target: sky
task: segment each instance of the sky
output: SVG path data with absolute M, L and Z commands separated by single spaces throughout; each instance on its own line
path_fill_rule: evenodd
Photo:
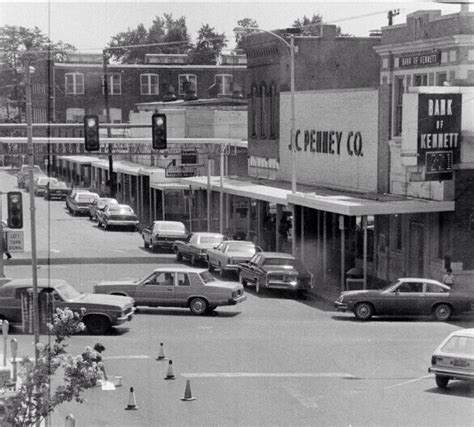
M 356 1 L 321 1 L 317 2 L 275 1 L 248 2 L 235 0 L 219 1 L 182 1 L 176 0 L 172 2 L 158 1 L 111 1 L 107 0 L 99 1 L 32 1 L 28 2 L 0 0 L 0 26 L 11 25 L 32 28 L 36 26 L 54 42 L 62 41 L 72 44 L 81 51 L 100 52 L 115 34 L 134 28 L 142 22 L 149 29 L 155 16 L 163 17 L 163 13 L 172 14 L 174 19 L 185 16 L 189 34 L 194 42 L 201 25 L 207 24 L 214 28 L 217 33 L 225 33 L 228 40 L 228 47 L 233 48 L 235 43 L 233 30 L 239 19 L 248 18 L 256 20 L 260 28 L 267 30 L 290 27 L 296 19 L 315 14 L 321 14 L 325 22 L 339 25 L 343 32 L 358 36 L 368 36 L 369 32 L 387 25 L 387 11 L 399 8 L 400 14 L 394 18 L 394 24 L 406 23 L 406 14 L 418 10 L 439 9 L 445 14 L 458 12 L 461 7 L 457 4 L 443 4 L 430 1 L 407 1 L 391 2 L 376 0 L 370 2 Z

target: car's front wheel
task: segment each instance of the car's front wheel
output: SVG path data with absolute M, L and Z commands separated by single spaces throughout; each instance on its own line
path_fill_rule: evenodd
M 449 320 L 452 314 L 452 308 L 450 305 L 442 303 L 443 304 L 438 304 L 433 310 L 433 314 L 436 320 L 442 321 L 446 321 Z
M 255 289 L 257 294 L 259 294 L 261 290 L 262 284 L 261 285 L 261 281 L 258 277 L 255 282 Z
M 144 238 L 144 246 L 147 250 L 148 249 L 150 245 L 149 244 Z
M 211 263 L 209 259 L 208 260 L 208 270 L 209 272 L 213 272 L 215 269 L 213 265 Z
M 196 258 L 193 254 L 190 258 L 190 262 L 192 266 L 195 266 L 196 264 Z
M 201 315 L 207 312 L 208 308 L 208 304 L 206 300 L 202 298 L 198 297 L 197 298 L 193 298 L 190 302 L 190 306 L 189 307 L 192 313 L 196 315 Z
M 111 325 L 109 320 L 107 317 L 99 315 L 92 315 L 85 317 L 84 322 L 87 328 L 88 332 L 94 335 L 99 335 L 103 334 L 109 330 Z
M 371 304 L 364 302 L 360 303 L 358 303 L 355 307 L 354 313 L 357 319 L 362 320 L 368 320 L 372 317 L 373 313 L 373 308 Z
M 440 388 L 444 389 L 447 388 L 448 383 L 449 381 L 449 377 L 442 376 L 438 375 L 435 376 L 436 385 Z

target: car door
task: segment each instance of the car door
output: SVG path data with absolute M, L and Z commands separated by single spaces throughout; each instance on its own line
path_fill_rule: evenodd
M 158 306 L 173 306 L 175 302 L 175 286 L 176 274 L 171 271 L 161 271 L 153 273 L 142 281 L 137 287 L 136 296 L 135 298 L 137 305 Z
M 177 272 L 177 283 L 175 289 L 175 306 L 180 307 L 186 307 L 188 301 L 191 296 L 201 295 L 201 290 L 199 284 L 199 280 L 196 279 L 197 274 L 193 273 Z
M 392 300 L 391 312 L 386 314 L 401 315 L 417 315 L 422 314 L 423 296 L 424 298 L 423 289 L 423 282 L 414 280 L 412 281 L 406 281 L 400 282 L 398 286 L 394 290 L 394 297 Z
M 446 302 L 449 298 L 448 296 L 450 292 L 443 287 L 435 283 L 427 282 L 424 285 L 424 299 L 422 309 L 425 315 L 431 314 L 433 305 L 438 302 Z
M 212 265 L 217 266 L 218 266 L 222 263 L 223 264 L 225 264 L 224 258 L 226 247 L 227 249 L 227 244 L 225 243 L 220 243 L 216 248 L 208 250 L 208 253 L 210 253 L 210 259 L 212 256 Z
M 259 270 L 258 266 L 261 260 L 261 255 L 257 254 L 255 254 L 250 260 L 248 264 L 248 266 L 247 279 L 253 282 L 256 278 L 258 275 L 258 270 Z

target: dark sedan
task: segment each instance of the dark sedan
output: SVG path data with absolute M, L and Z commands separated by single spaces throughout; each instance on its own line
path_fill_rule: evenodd
M 57 182 L 52 182 L 47 185 L 44 194 L 44 198 L 47 200 L 65 200 L 70 193 L 72 188 L 69 188 L 65 182 L 59 181 Z
M 453 290 L 448 286 L 434 280 L 421 278 L 400 278 L 390 285 L 380 290 L 363 290 L 342 292 L 339 298 L 334 303 L 338 311 L 352 311 L 358 320 L 369 320 L 372 316 L 393 315 L 399 316 L 410 315 L 432 315 L 436 320 L 445 321 L 450 319 L 452 315 L 470 311 L 474 309 L 474 296 Z
M 276 252 L 258 252 L 249 261 L 239 264 L 239 280 L 245 286 L 250 282 L 254 284 L 257 294 L 264 288 L 283 289 L 288 290 L 302 294 L 314 287 L 313 275 L 301 261 L 289 254 Z

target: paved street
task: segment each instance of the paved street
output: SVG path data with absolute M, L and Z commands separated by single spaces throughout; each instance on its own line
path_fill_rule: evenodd
M 235 307 L 217 308 L 216 315 L 199 317 L 184 309 L 140 309 L 131 322 L 116 328 L 105 336 L 96 337 L 85 334 L 73 337 L 69 348 L 72 354 L 80 354 L 85 346 L 99 341 L 106 347 L 105 362 L 108 376 L 123 376 L 123 386 L 111 392 L 96 388 L 85 393 L 86 404 L 65 404 L 52 416 L 53 426 L 62 426 L 67 413 L 75 414 L 76 426 L 178 426 L 189 425 L 268 426 L 307 425 L 342 426 L 471 426 L 474 412 L 474 386 L 453 381 L 446 392 L 439 391 L 427 370 L 432 352 L 447 334 L 459 328 L 473 326 L 473 317 L 456 318 L 447 324 L 427 319 L 382 319 L 365 323 L 356 321 L 353 315 L 335 313 L 330 302 L 313 295 L 304 300 L 296 300 L 283 293 L 269 292 L 258 295 L 249 287 L 247 301 Z M 174 262 L 174 256 L 144 251 L 139 234 L 119 231 L 104 232 L 84 217 L 72 217 L 64 209 L 64 202 L 46 202 L 37 197 L 38 253 L 45 258 L 50 247 L 52 263 L 39 265 L 39 277 L 64 278 L 83 292 L 90 291 L 94 282 L 104 279 L 139 278 L 151 270 L 156 262 Z M 10 277 L 31 276 L 31 266 L 16 262 L 5 266 L 5 274 Z M 32 354 L 32 337 L 13 330 L 11 335 L 18 339 L 20 355 Z M 164 342 L 165 356 L 172 360 L 176 381 L 165 381 L 168 361 L 156 361 L 160 342 Z M 14 260 L 27 259 L 29 250 L 29 211 L 25 208 L 25 254 L 15 255 Z M 15 189 L 14 178 L 0 171 L 0 191 Z M 129 387 L 134 387 L 138 411 L 125 411 L 129 398 Z M 187 378 L 196 401 L 182 402 Z M 65 263 L 69 258 L 89 257 L 93 263 Z

